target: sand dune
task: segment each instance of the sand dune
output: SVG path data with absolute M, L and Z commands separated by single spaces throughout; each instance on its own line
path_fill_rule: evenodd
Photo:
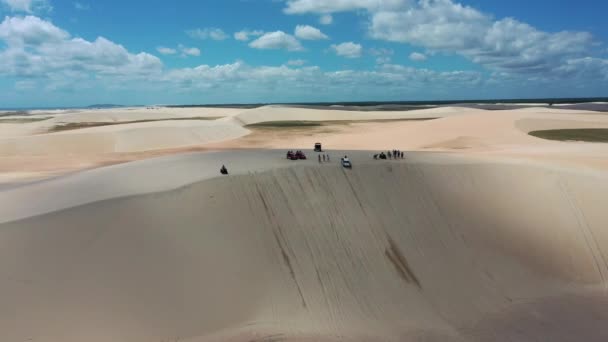
M 359 112 L 268 106 L 254 109 L 120 109 L 53 113 L 53 119 L 25 124 L 0 124 L 0 171 L 13 182 L 0 187 L 0 334 L 2 340 L 51 342 L 364 341 L 462 342 L 467 341 L 607 341 L 608 238 L 606 204 L 608 191 L 608 144 L 576 143 L 544 140 L 527 135 L 531 130 L 608 127 L 608 115 L 592 112 L 539 108 L 493 111 L 457 107 L 397 112 Z M 33 165 L 53 162 L 88 165 L 131 154 L 133 159 L 150 157 L 143 151 L 183 151 L 194 146 L 235 150 L 171 155 L 88 170 L 30 183 L 14 183 L 12 179 L 31 174 Z M 311 129 L 247 129 L 253 123 L 291 120 L 320 121 L 354 121 Z M 286 161 L 285 148 L 308 148 L 321 139 L 333 162 L 320 164 L 310 150 L 308 161 Z M 408 150 L 405 161 L 373 161 L 373 152 L 393 148 Z M 56 123 L 124 123 L 47 134 Z M 128 121 L 206 116 L 217 120 L 173 120 L 132 123 Z M 342 170 L 337 161 L 345 153 L 355 162 L 353 170 Z M 379 122 L 378 119 L 437 118 L 436 120 Z M 222 163 L 229 168 L 230 176 L 218 176 Z
M 274 151 L 249 152 L 250 159 L 228 152 L 175 156 L 95 170 L 0 192 L 0 218 L 20 220 L 0 225 L 0 287 L 4 303 L 0 308 L 0 329 L 6 341 L 220 341 L 278 340 L 443 341 L 603 341 L 608 338 L 605 288 L 608 268 L 604 257 L 608 252 L 607 214 L 603 208 L 608 190 L 608 178 L 604 172 L 586 172 L 540 164 L 485 160 L 460 156 L 423 153 L 410 155 L 406 162 L 373 162 L 367 152 L 349 152 L 356 166 L 347 172 L 334 163 L 319 165 L 315 160 L 293 164 Z M 217 178 L 217 164 L 227 162 L 233 176 Z
M 334 147 L 348 149 L 383 149 L 394 145 L 404 149 L 432 148 L 437 149 L 456 149 L 492 146 L 504 143 L 532 143 L 536 139 L 520 133 L 535 129 L 548 129 L 565 126 L 570 127 L 608 127 L 608 118 L 604 114 L 586 111 L 548 108 L 525 108 L 516 110 L 490 111 L 460 107 L 443 107 L 406 111 L 372 111 L 366 112 L 316 109 L 276 106 L 266 106 L 253 109 L 211 108 L 182 108 L 89 110 L 57 115 L 53 119 L 27 124 L 0 124 L 0 156 L 9 156 L 117 153 L 167 149 L 231 141 L 250 133 L 244 126 L 263 122 L 284 121 L 352 121 L 439 118 L 428 122 L 405 122 L 388 125 L 381 123 L 367 125 L 363 132 L 355 130 L 350 133 L 354 137 L 345 139 L 342 131 L 335 135 L 322 136 Z M 58 133 L 44 133 L 57 125 L 80 123 L 115 123 L 124 122 L 124 124 L 77 129 Z M 315 138 L 304 136 L 293 136 L 288 142 L 299 147 L 309 147 Z M 171 119 L 210 117 L 223 116 L 225 118 L 214 120 L 171 121 Z M 271 147 L 280 148 L 290 147 L 277 140 Z M 164 120 L 151 122 L 129 123 L 139 120 Z
M 19 124 L 8 126 L 0 125 L 0 133 L 7 130 L 0 140 L 0 156 L 26 156 L 76 154 L 89 154 L 135 152 L 193 146 L 235 139 L 250 133 L 243 126 L 262 122 L 303 120 L 312 121 L 343 120 L 369 120 L 411 118 L 411 119 L 459 115 L 479 111 L 474 109 L 458 108 L 438 108 L 423 110 L 392 112 L 385 111 L 373 112 L 354 112 L 334 110 L 321 110 L 276 106 L 267 106 L 249 110 L 230 108 L 161 108 L 155 109 L 137 108 L 75 111 L 55 116 L 48 120 L 26 124 Z M 85 123 L 121 123 L 125 124 L 85 128 L 56 133 L 48 133 L 48 130 L 58 125 Z M 169 119 L 181 119 L 190 117 L 194 118 L 207 117 L 225 117 L 217 120 L 187 120 L 173 121 Z M 127 123 L 141 120 L 164 120 L 153 122 Z
M 88 128 L 49 134 L 41 134 L 10 138 L 0 140 L 0 156 L 8 156 L 86 154 L 113 153 L 141 151 L 191 146 L 237 138 L 248 133 L 246 129 L 233 123 L 219 120 L 210 121 L 202 120 L 182 120 L 176 121 L 149 122 Z
M 180 149 L 188 151 L 194 149 L 269 148 L 281 149 L 294 148 L 309 148 L 318 140 L 336 149 L 384 150 L 391 148 L 406 150 L 426 150 L 490 154 L 512 157 L 545 158 L 594 167 L 608 169 L 608 149 L 605 144 L 564 143 L 539 139 L 526 134 L 531 130 L 561 128 L 608 127 L 608 120 L 605 114 L 587 111 L 550 108 L 530 108 L 494 111 L 461 107 L 445 107 L 405 111 L 360 111 L 327 110 L 278 106 L 266 106 L 253 109 L 209 108 L 124 108 L 105 110 L 81 110 L 41 112 L 35 115 L 54 115 L 52 119 L 37 122 L 12 124 L 0 123 L 0 184 L 15 181 L 20 174 L 23 181 L 42 178 L 90 167 L 147 158 L 165 153 L 176 153 Z M 252 128 L 246 125 L 271 121 L 291 121 L 324 121 L 320 127 L 303 129 L 293 128 L 268 129 Z M 112 123 L 108 126 L 91 127 L 53 133 L 47 131 L 57 125 L 87 123 Z M 380 119 L 420 119 L 437 118 L 431 121 L 405 121 L 381 122 Z M 174 119 L 212 117 L 225 116 L 218 120 L 169 120 Z M 128 123 L 136 120 L 164 120 L 148 122 Z
M 473 113 L 481 111 L 477 109 L 454 107 L 443 107 L 406 111 L 370 111 L 362 112 L 325 109 L 321 110 L 317 109 L 277 106 L 266 106 L 249 110 L 240 113 L 234 117 L 246 125 L 263 122 L 282 121 L 295 121 L 299 120 L 310 121 L 327 121 L 334 120 L 338 121 L 343 120 L 349 121 L 356 120 L 405 119 L 434 118 L 457 115 L 467 113 Z
M 50 122 L 55 123 L 105 122 L 119 122 L 145 120 L 156 120 L 177 118 L 198 117 L 225 117 L 235 115 L 243 111 L 243 109 L 233 108 L 181 108 L 151 107 L 149 108 L 142 107 L 138 108 L 123 108 L 96 110 L 84 110 L 58 116 L 55 116 Z

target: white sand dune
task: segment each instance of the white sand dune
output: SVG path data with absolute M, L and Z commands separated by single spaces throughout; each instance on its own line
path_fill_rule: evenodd
M 481 153 L 511 157 L 541 158 L 599 168 L 608 168 L 608 144 L 566 143 L 540 139 L 527 135 L 529 131 L 538 129 L 608 127 L 608 115 L 596 112 L 548 108 L 490 111 L 460 107 L 447 107 L 396 112 L 385 111 L 363 112 L 272 106 L 252 109 L 208 108 L 125 108 L 106 110 L 86 110 L 54 111 L 54 119 L 30 123 L 0 124 L 0 184 L 13 183 L 20 174 L 24 181 L 38 179 L 90 167 L 145 158 L 165 153 L 174 153 L 179 149 L 273 148 L 278 149 L 309 148 L 318 141 L 337 149 L 384 150 L 388 149 L 448 151 L 462 153 Z M 309 130 L 303 129 L 248 129 L 246 125 L 263 122 L 288 120 L 331 121 L 316 129 Z M 77 129 L 55 133 L 47 133 L 56 124 L 93 123 L 112 123 L 112 125 Z M 212 117 L 225 116 L 218 120 L 169 120 L 174 119 Z M 381 122 L 381 119 L 421 119 L 438 118 L 430 121 L 413 120 Z M 127 123 L 138 120 L 164 120 L 149 122 Z M 36 115 L 50 115 L 47 111 Z M 340 124 L 335 121 L 347 121 Z
M 249 110 L 181 109 L 127 109 L 61 112 L 49 120 L 25 124 L 0 124 L 0 161 L 25 166 L 8 175 L 28 174 L 27 164 L 48 159 L 84 161 L 93 154 L 115 154 L 196 146 L 237 146 L 251 149 L 174 155 L 89 170 L 31 183 L 5 184 L 0 189 L 0 340 L 56 342 L 241 341 L 401 341 L 427 342 L 502 341 L 608 341 L 608 235 L 605 205 L 608 199 L 608 144 L 547 141 L 527 135 L 532 130 L 571 128 L 608 128 L 608 116 L 593 112 L 538 108 L 492 111 L 463 108 L 441 108 L 401 112 L 357 112 L 269 106 Z M 246 125 L 262 122 L 293 120 L 318 121 L 375 121 L 342 126 L 343 130 L 283 137 L 263 136 L 263 145 L 281 150 L 256 150 Z M 52 133 L 42 132 L 58 123 L 116 122 L 206 116 L 224 116 L 216 120 L 175 120 L 119 124 Z M 310 147 L 321 138 L 333 162 L 320 164 L 310 150 L 308 161 L 295 162 L 284 159 L 284 148 Z M 370 154 L 390 148 L 408 150 L 406 160 L 373 161 Z M 353 170 L 342 170 L 337 161 L 345 153 L 355 162 Z M 427 121 L 376 122 L 377 119 L 438 118 Z M 222 163 L 228 166 L 231 176 L 218 176 Z
M 224 117 L 236 115 L 244 110 L 237 108 L 213 108 L 201 107 L 189 108 L 145 107 L 138 107 L 136 108 L 120 108 L 112 109 L 84 110 L 58 116 L 56 116 L 48 122 L 55 124 L 64 123 L 99 122 L 121 122 L 145 120 L 160 120 L 195 117 Z
M 423 110 L 396 112 L 385 111 L 377 112 L 357 112 L 333 110 L 321 110 L 275 106 L 267 106 L 249 110 L 230 108 L 160 108 L 156 109 L 136 108 L 101 110 L 84 110 L 58 115 L 48 120 L 26 124 L 0 125 L 0 133 L 7 132 L 0 137 L 0 156 L 26 156 L 76 154 L 89 154 L 135 152 L 196 146 L 214 142 L 231 140 L 250 133 L 244 126 L 267 121 L 290 121 L 299 120 L 316 121 L 339 120 L 369 120 L 410 118 L 414 119 L 457 115 L 479 111 L 462 108 L 439 108 Z M 56 133 L 47 133 L 48 130 L 58 125 L 81 123 L 121 123 L 125 124 L 85 128 Z M 217 120 L 190 120 L 171 121 L 170 119 L 208 117 L 225 117 Z M 127 121 L 162 120 L 153 122 L 127 123 Z
M 485 152 L 490 151 L 504 153 L 512 150 L 533 149 L 538 147 L 557 148 L 564 148 L 564 143 L 536 138 L 527 134 L 533 130 L 543 130 L 565 128 L 608 128 L 608 115 L 582 111 L 564 111 L 558 110 L 535 112 L 528 109 L 487 111 L 481 110 L 459 112 L 434 120 L 393 122 L 388 124 L 383 122 L 365 123 L 360 126 L 354 125 L 352 129 L 319 135 L 290 137 L 284 140 L 277 139 L 270 143 L 264 141 L 264 147 L 285 148 L 290 146 L 305 147 L 312 146 L 317 139 L 332 147 L 343 149 L 385 150 L 389 148 L 396 148 L 404 150 L 434 150 L 468 152 Z M 586 148 L 601 150 L 599 157 L 608 159 L 608 145 L 590 146 L 595 144 L 584 144 L 585 148 L 580 146 L 575 148 L 584 153 Z M 423 109 L 419 116 L 425 116 Z
M 237 138 L 248 133 L 248 130 L 230 121 L 220 120 L 181 120 L 173 121 L 146 122 L 96 127 L 73 130 L 49 134 L 42 134 L 0 139 L 0 156 L 53 155 L 114 153 L 144 151 L 151 150 L 184 147 Z
M 443 107 L 406 111 L 351 111 L 324 109 L 317 109 L 277 106 L 265 106 L 259 108 L 248 110 L 235 115 L 235 119 L 237 119 L 245 125 L 255 124 L 263 122 L 282 121 L 343 121 L 366 120 L 407 119 L 414 119 L 435 118 L 479 112 L 484 110 L 456 107 Z
M 238 151 L 174 156 L 104 168 L 0 191 L 0 252 L 1 334 L 5 341 L 120 341 L 344 341 L 605 341 L 608 337 L 607 262 L 608 248 L 607 213 L 608 175 L 603 172 L 583 172 L 577 169 L 519 161 L 509 162 L 434 153 L 411 153 L 405 161 L 372 161 L 368 152 L 348 152 L 355 166 L 345 171 L 336 163 L 339 151 L 332 152 L 333 163 L 287 162 L 280 151 Z M 233 175 L 219 178 L 217 168 L 225 162 Z

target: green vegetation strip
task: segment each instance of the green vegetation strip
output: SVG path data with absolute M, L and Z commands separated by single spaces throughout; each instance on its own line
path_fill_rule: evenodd
M 419 121 L 432 120 L 437 118 L 405 118 L 401 119 L 383 119 L 361 120 L 339 120 L 317 121 L 302 121 L 298 120 L 290 121 L 273 121 L 261 122 L 253 124 L 248 125 L 245 127 L 256 128 L 286 128 L 309 127 L 318 127 L 322 126 L 342 124 L 344 125 L 356 123 L 383 122 L 408 121 Z
M 586 129 L 568 129 L 546 130 L 542 130 L 529 132 L 530 135 L 544 139 L 560 141 L 575 141 L 608 143 L 608 129 L 602 128 L 590 128 Z
M 223 117 L 188 117 L 186 118 L 176 118 L 158 119 L 140 120 L 117 122 L 86 122 L 70 123 L 53 126 L 48 132 L 57 132 L 71 130 L 103 126 L 118 125 L 137 123 L 139 123 L 165 121 L 196 120 L 215 120 Z

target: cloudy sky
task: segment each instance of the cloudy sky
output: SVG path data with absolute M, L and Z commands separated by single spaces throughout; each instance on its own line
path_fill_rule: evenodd
M 605 16 L 608 11 L 608 1 L 592 0 L 208 0 L 121 0 L 0 0 L 0 107 L 80 106 L 94 103 L 143 104 L 243 103 L 262 102 L 424 100 L 608 96 L 608 27 Z

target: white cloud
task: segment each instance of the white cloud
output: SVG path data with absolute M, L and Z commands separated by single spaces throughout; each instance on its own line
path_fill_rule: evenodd
M 33 16 L 28 16 L 24 17 L 6 17 L 0 25 L 0 39 L 6 41 L 10 46 L 39 45 L 46 43 L 51 44 L 60 42 L 68 39 L 70 35 L 65 31 L 53 25 L 52 23 Z
M 522 74 L 548 74 L 565 65 L 568 61 L 596 55 L 596 43 L 590 33 L 566 31 L 556 32 L 545 32 L 513 18 L 495 19 L 490 15 L 452 0 L 336 0 L 331 2 L 323 0 L 288 0 L 284 11 L 289 14 L 303 14 L 307 13 L 324 14 L 347 11 L 362 11 L 368 15 L 368 33 L 370 37 L 381 40 L 411 44 L 425 48 L 431 52 L 457 53 L 478 64 L 493 70 Z
M 300 39 L 307 40 L 322 40 L 329 39 L 329 37 L 316 28 L 308 25 L 297 25 L 295 31 L 295 36 Z
M 413 61 L 417 61 L 418 62 L 427 60 L 427 56 L 425 54 L 417 52 L 414 52 L 409 55 L 409 59 Z
M 518 73 L 546 73 L 560 66 L 565 60 L 578 56 L 592 46 L 592 36 L 584 32 L 567 32 L 549 33 L 540 31 L 529 25 L 510 18 L 494 21 L 492 17 L 473 8 L 456 3 L 450 0 L 422 1 L 402 11 L 381 11 L 371 13 L 370 34 L 373 38 L 422 46 L 432 50 L 458 53 L 477 63 L 489 68 Z
M 287 63 L 287 65 L 292 66 L 303 66 L 305 63 L 306 65 L 306 61 L 301 59 L 298 59 L 294 60 L 289 60 Z
M 591 80 L 599 78 L 608 81 L 608 59 L 588 57 L 583 57 L 585 58 L 569 59 L 562 65 L 556 69 L 556 76 L 563 78 L 589 80 Z
M 458 70 L 442 72 L 391 64 L 389 59 L 394 53 L 391 49 L 379 48 L 366 50 L 371 55 L 384 60 L 374 70 L 347 70 L 325 71 L 316 66 L 308 66 L 304 61 L 295 59 L 280 66 L 250 66 L 243 62 L 215 65 L 203 65 L 193 68 L 165 68 L 160 59 L 148 53 L 128 51 L 125 47 L 102 37 L 92 40 L 77 38 L 47 20 L 32 16 L 8 17 L 0 22 L 0 79 L 15 79 L 0 94 L 3 103 L 31 104 L 33 100 L 39 98 L 48 101 L 59 98 L 80 103 L 85 92 L 75 90 L 96 89 L 88 93 L 91 101 L 101 96 L 110 96 L 118 89 L 122 95 L 141 102 L 189 102 L 203 97 L 209 101 L 234 101 L 235 98 L 242 102 L 328 100 L 347 97 L 383 100 L 407 97 L 414 98 L 439 99 L 449 97 L 469 97 L 473 94 L 481 96 L 500 94 L 502 89 L 522 97 L 532 90 L 543 89 L 539 96 L 550 93 L 551 86 L 560 91 L 564 89 L 592 89 L 597 94 L 608 86 L 608 59 L 595 57 L 574 51 L 549 73 L 538 75 L 522 75 L 500 70 L 490 73 Z M 279 31 L 251 43 L 261 48 L 302 49 L 301 45 L 295 37 Z M 362 55 L 363 47 L 352 42 L 333 46 L 333 50 L 352 57 Z M 201 54 L 200 50 L 184 46 L 173 46 L 161 51 L 175 50 L 175 54 Z M 556 43 L 555 49 L 563 51 L 564 47 Z M 587 90 L 573 94 L 590 94 Z M 46 96 L 36 96 L 42 92 L 47 92 Z M 355 48 L 344 49 L 352 44 Z
M 180 44 L 179 47 L 178 45 L 180 51 L 182 52 L 182 56 L 200 56 L 201 52 L 200 49 L 199 49 L 195 47 L 186 47 Z
M 371 48 L 369 51 L 371 55 L 376 57 L 376 63 L 379 64 L 386 64 L 390 63 L 394 54 L 394 50 L 386 48 Z
M 157 51 L 162 54 L 165 55 L 172 55 L 177 53 L 177 50 L 172 48 L 165 47 L 159 46 L 161 47 L 157 47 Z
M 156 49 L 158 52 L 164 55 L 173 55 L 179 52 L 181 53 L 181 57 L 196 56 L 200 56 L 201 52 L 199 48 L 193 47 L 187 47 L 181 44 L 179 44 L 176 50 L 175 48 L 163 47 L 161 46 Z
M 387 48 L 373 48 L 369 49 L 370 54 L 374 56 L 395 55 L 394 54 L 394 50 Z
M 338 56 L 342 56 L 348 58 L 357 58 L 361 56 L 363 50 L 362 45 L 351 42 L 347 42 L 336 45 L 332 43 L 331 48 Z
M 378 10 L 382 9 L 387 10 L 393 10 L 401 8 L 411 1 L 405 0 L 334 0 L 330 1 L 324 0 L 287 0 L 287 6 L 284 10 L 285 13 L 290 14 L 321 13 L 330 13 L 357 10 L 365 9 L 366 10 Z
M 323 25 L 331 25 L 333 22 L 333 16 L 330 14 L 324 14 L 319 17 L 319 23 Z
M 198 28 L 190 30 L 186 31 L 186 32 L 190 37 L 203 40 L 210 39 L 218 41 L 224 40 L 229 37 L 224 31 L 218 28 L 206 28 L 202 29 Z
M 294 37 L 281 31 L 276 31 L 274 32 L 266 33 L 249 44 L 250 47 L 258 49 L 284 49 L 290 51 L 302 51 L 303 48 L 299 41 Z
M 174 85 L 170 88 L 185 91 L 199 91 L 225 93 L 230 88 L 230 95 L 259 96 L 263 94 L 272 96 L 276 101 L 289 95 L 298 96 L 305 94 L 313 94 L 317 97 L 324 93 L 332 96 L 348 94 L 369 98 L 374 95 L 391 97 L 420 92 L 429 95 L 429 83 L 434 85 L 430 91 L 450 91 L 454 89 L 472 89 L 484 81 L 481 73 L 468 71 L 439 72 L 426 69 L 419 69 L 397 65 L 386 65 L 374 71 L 346 70 L 326 72 L 315 66 L 292 68 L 286 65 L 253 67 L 241 62 L 236 63 L 215 66 L 203 65 L 193 68 L 187 68 L 170 71 L 164 75 L 163 80 Z
M 0 2 L 7 6 L 11 11 L 16 12 L 21 12 L 32 13 L 38 11 L 51 10 L 52 8 L 47 0 L 0 0 Z
M 162 62 L 155 56 L 145 53 L 131 53 L 122 46 L 101 37 L 91 41 L 73 37 L 68 33 L 49 22 L 33 16 L 7 18 L 0 24 L 0 41 L 4 42 L 6 46 L 0 53 L 0 75 L 33 78 L 37 77 L 55 80 L 64 80 L 93 76 L 99 77 L 114 76 L 139 78 L 158 73 L 162 70 Z
M 79 2 L 74 2 L 73 4 L 75 9 L 83 11 L 84 10 L 90 10 L 90 5 L 88 4 L 83 3 Z
M 243 41 L 249 41 L 251 37 L 255 37 L 260 36 L 264 34 L 264 31 L 258 30 L 244 30 L 234 33 L 234 37 L 236 40 Z

